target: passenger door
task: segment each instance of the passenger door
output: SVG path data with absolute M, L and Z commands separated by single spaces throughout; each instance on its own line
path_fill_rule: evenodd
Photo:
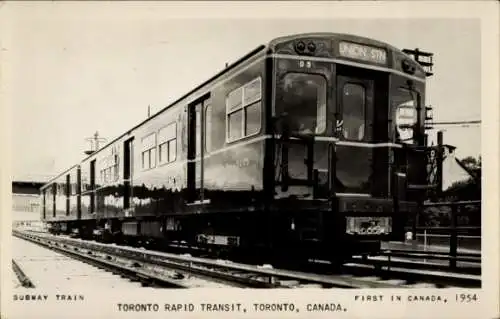
M 204 169 L 205 143 L 206 127 L 201 123 L 205 123 L 205 109 L 209 102 L 210 95 L 208 94 L 188 105 L 188 136 L 187 159 L 187 173 L 188 203 L 204 203 L 205 199 L 204 188 Z
M 134 138 L 132 137 L 124 142 L 123 169 L 124 192 L 123 203 L 123 207 L 125 211 L 131 207 L 131 198 L 133 195 L 132 169 L 133 165 L 132 163 L 133 155 L 133 142 Z
M 373 119 L 372 114 L 374 106 L 374 81 L 371 79 L 348 75 L 338 75 L 336 88 L 337 94 L 337 115 L 336 129 L 339 140 L 336 150 L 337 156 L 336 170 L 337 180 L 340 185 L 336 186 L 336 192 L 343 193 L 369 195 L 371 194 L 371 180 L 373 156 L 372 150 L 366 143 L 372 141 L 372 129 Z

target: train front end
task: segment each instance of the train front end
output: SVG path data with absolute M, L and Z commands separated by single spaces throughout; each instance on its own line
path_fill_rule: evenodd
M 425 109 L 424 104 L 425 72 L 419 64 L 401 51 L 382 42 L 355 36 L 335 34 L 307 34 L 276 39 L 271 43 L 273 78 L 271 122 L 267 128 L 272 136 L 267 151 L 272 152 L 268 164 L 268 183 L 273 189 L 274 242 L 290 254 L 302 253 L 312 258 L 327 259 L 343 259 L 355 254 L 379 251 L 382 240 L 403 240 L 405 223 L 417 209 L 417 203 L 425 188 L 424 133 Z

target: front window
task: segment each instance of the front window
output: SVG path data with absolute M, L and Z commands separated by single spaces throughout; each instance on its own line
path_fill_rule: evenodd
M 417 92 L 404 88 L 399 88 L 393 99 L 393 104 L 395 115 L 395 137 L 397 141 L 410 144 L 414 143 L 414 136 L 415 126 L 417 123 L 418 114 L 417 113 L 418 100 L 419 96 Z
M 364 139 L 365 133 L 365 123 L 366 93 L 365 89 L 362 85 L 355 83 L 347 83 L 343 86 L 342 99 L 342 105 L 343 135 L 344 139 L 360 141 Z
M 305 134 L 322 133 L 326 127 L 326 89 L 327 85 L 326 80 L 323 76 L 315 74 L 288 73 L 284 78 L 282 103 L 284 111 L 287 115 L 287 120 L 291 131 Z

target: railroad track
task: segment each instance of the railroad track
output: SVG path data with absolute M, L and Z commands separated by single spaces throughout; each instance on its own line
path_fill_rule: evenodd
M 77 252 L 84 262 L 87 257 L 93 262 L 110 264 L 116 267 L 126 266 L 125 275 L 141 277 L 144 282 L 166 281 L 170 286 L 188 288 L 193 286 L 192 281 L 196 282 L 196 287 L 205 287 L 216 283 L 223 286 L 262 288 L 294 288 L 309 287 L 332 288 L 378 288 L 419 287 L 423 284 L 432 283 L 432 280 L 424 280 L 424 275 L 419 276 L 406 272 L 406 278 L 402 272 L 391 271 L 389 276 L 387 271 L 381 273 L 369 265 L 362 265 L 346 264 L 343 268 L 348 273 L 332 275 L 277 269 L 267 266 L 260 266 L 237 263 L 228 261 L 194 257 L 186 254 L 180 255 L 151 251 L 143 249 L 127 247 L 48 235 L 14 232 L 14 235 L 61 251 Z M 446 286 L 453 285 L 453 281 L 449 280 Z
M 14 259 L 12 259 L 12 267 L 15 274 L 18 280 L 23 287 L 28 288 L 35 288 L 35 286 L 29 278 L 24 272 Z

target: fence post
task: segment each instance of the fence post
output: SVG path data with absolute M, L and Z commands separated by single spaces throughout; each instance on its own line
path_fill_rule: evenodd
M 418 197 L 417 208 L 414 214 L 413 215 L 412 232 L 413 236 L 412 239 L 415 243 L 418 239 L 417 234 L 417 228 L 419 225 L 419 220 L 420 214 L 424 209 L 424 204 L 423 206 L 424 201 L 423 196 L 420 196 Z
M 458 205 L 453 205 L 452 203 L 451 208 L 451 219 L 450 240 L 450 250 L 449 254 L 451 258 L 450 261 L 450 266 L 451 270 L 456 268 L 457 246 L 457 215 Z
M 424 229 L 424 251 L 427 251 L 427 231 L 428 230 Z M 427 263 L 427 259 L 425 257 L 424 262 L 425 263 Z
M 427 251 L 427 231 L 428 230 L 424 229 L 424 251 Z

